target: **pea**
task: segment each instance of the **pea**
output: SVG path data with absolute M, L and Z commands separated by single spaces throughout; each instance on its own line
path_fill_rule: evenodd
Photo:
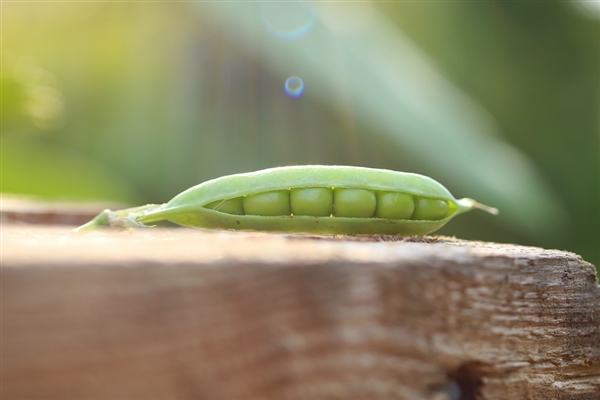
M 395 219 L 410 219 L 414 210 L 414 203 L 413 196 L 405 193 L 389 192 L 377 192 L 377 207 L 374 215 L 378 218 Z
M 421 197 L 416 199 L 415 206 L 415 210 L 412 216 L 412 220 L 440 220 L 446 217 L 449 210 L 449 206 L 448 202 L 444 200 L 437 199 L 423 198 Z
M 336 217 L 342 217 L 369 218 L 374 215 L 377 203 L 375 194 L 373 191 L 362 189 L 334 188 L 334 200 L 333 215 Z
M 245 214 L 249 215 L 272 216 L 291 215 L 289 193 L 289 190 L 280 190 L 278 191 L 273 191 L 249 195 L 243 198 L 243 207 Z
M 307 216 L 330 216 L 332 212 L 333 200 L 333 188 L 306 188 L 294 189 L 292 188 L 290 192 L 290 202 L 292 214 L 296 216 L 302 215 Z

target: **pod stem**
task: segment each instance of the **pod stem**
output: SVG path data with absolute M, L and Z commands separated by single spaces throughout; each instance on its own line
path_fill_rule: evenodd
M 105 209 L 91 220 L 88 222 L 72 230 L 72 233 L 80 233 L 88 231 L 97 227 L 104 226 L 109 226 L 109 217 L 110 213 L 112 213 L 109 209 Z
M 90 221 L 83 225 L 73 230 L 72 233 L 80 233 L 88 231 L 92 229 L 105 226 L 110 227 L 130 228 L 133 227 L 147 227 L 144 223 L 137 221 L 147 213 L 164 208 L 164 205 L 148 204 L 148 205 L 137 207 L 116 211 L 105 209 Z

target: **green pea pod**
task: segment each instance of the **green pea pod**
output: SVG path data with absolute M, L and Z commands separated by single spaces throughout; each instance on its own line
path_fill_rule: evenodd
M 165 204 L 145 206 L 118 211 L 105 210 L 91 221 L 75 230 L 80 231 L 97 226 L 109 226 L 124 227 L 145 226 L 164 220 L 191 227 L 218 229 L 337 234 L 386 234 L 423 235 L 439 229 L 454 217 L 474 208 L 479 208 L 494 214 L 498 213 L 497 209 L 485 206 L 471 199 L 456 200 L 446 188 L 431 178 L 417 174 L 349 166 L 293 166 L 268 169 L 249 173 L 231 175 L 204 182 L 181 193 Z

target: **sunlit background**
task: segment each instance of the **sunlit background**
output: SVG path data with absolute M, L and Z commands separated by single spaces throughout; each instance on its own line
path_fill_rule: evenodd
M 452 2 L 83 2 L 3 2 L 2 12 L 2 192 L 24 194 L 53 199 L 101 199 L 135 205 L 167 201 L 182 190 L 210 178 L 276 166 L 300 164 L 345 164 L 424 173 L 443 183 L 457 197 L 470 197 L 501 209 L 498 217 L 475 211 L 453 221 L 439 233 L 465 238 L 525 244 L 573 251 L 600 267 L 600 8 L 597 2 Z

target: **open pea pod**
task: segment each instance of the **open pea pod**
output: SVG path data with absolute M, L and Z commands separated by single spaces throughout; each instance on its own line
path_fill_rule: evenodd
M 469 199 L 456 200 L 447 189 L 435 180 L 421 175 L 387 170 L 345 166 L 291 166 L 226 176 L 202 183 L 179 194 L 166 204 L 145 206 L 118 211 L 105 210 L 91 221 L 75 230 L 79 231 L 96 226 L 146 226 L 164 219 L 185 226 L 213 229 L 246 230 L 309 233 L 342 234 L 386 234 L 423 235 L 439 229 L 454 217 L 474 208 L 479 208 L 496 215 L 498 211 Z

